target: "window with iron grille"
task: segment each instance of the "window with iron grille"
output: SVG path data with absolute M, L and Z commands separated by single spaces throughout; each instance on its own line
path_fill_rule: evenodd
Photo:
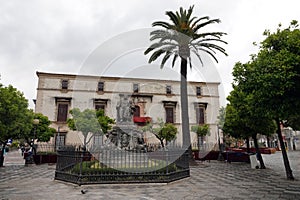
M 199 87 L 196 87 L 196 94 L 197 96 L 201 96 L 201 87 L 197 86 Z
M 59 133 L 61 134 L 58 134 L 57 133 L 55 142 L 56 148 L 61 147 L 65 145 L 65 134 Z
M 167 85 L 166 88 L 166 92 L 167 94 L 171 94 L 172 90 L 170 85 Z
M 98 82 L 98 91 L 102 92 L 103 90 L 104 92 L 104 82 Z
M 93 141 L 93 145 L 98 146 L 102 145 L 103 141 L 102 143 L 103 136 L 99 134 L 95 134 L 94 137 Z
M 61 84 L 61 88 L 64 89 L 68 89 L 68 80 L 62 80 Z
M 139 85 L 137 84 L 133 84 L 133 91 L 134 93 L 138 93 L 139 91 Z

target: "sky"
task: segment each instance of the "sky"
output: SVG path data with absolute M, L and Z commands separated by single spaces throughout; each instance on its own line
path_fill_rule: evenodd
M 142 54 L 149 44 L 148 35 L 152 29 L 151 24 L 155 21 L 168 21 L 165 11 L 175 11 L 182 7 L 187 8 L 191 5 L 195 5 L 193 15 L 199 17 L 208 16 L 212 18 L 218 18 L 223 22 L 209 26 L 208 31 L 221 31 L 227 33 L 222 39 L 228 42 L 227 46 L 222 44 L 229 56 L 218 54 L 218 64 L 204 55 L 204 62 L 203 66 L 193 60 L 193 67 L 188 73 L 189 80 L 206 81 L 210 82 L 219 81 L 221 85 L 220 92 L 222 96 L 221 105 L 226 104 L 225 98 L 231 90 L 232 77 L 231 73 L 236 62 L 246 62 L 250 60 L 250 55 L 258 52 L 258 48 L 253 46 L 253 42 L 261 42 L 264 38 L 262 34 L 266 28 L 274 32 L 280 23 L 286 28 L 292 20 L 300 20 L 299 4 L 297 0 L 179 0 L 112 0 L 108 1 L 100 0 L 29 0 L 25 1 L 19 0 L 0 0 L 0 83 L 6 86 L 10 84 L 20 90 L 29 101 L 30 108 L 35 108 L 32 99 L 36 99 L 36 91 L 38 80 L 36 71 L 55 73 L 128 76 L 146 75 L 152 78 L 158 76 L 167 79 L 175 79 L 178 68 L 160 70 L 158 63 L 147 64 L 148 57 Z M 170 70 L 176 73 L 169 73 Z

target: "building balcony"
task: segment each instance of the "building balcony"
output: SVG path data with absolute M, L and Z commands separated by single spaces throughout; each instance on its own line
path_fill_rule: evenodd
M 152 118 L 151 120 L 151 117 L 133 117 L 134 124 L 135 123 L 146 123 L 151 122 Z

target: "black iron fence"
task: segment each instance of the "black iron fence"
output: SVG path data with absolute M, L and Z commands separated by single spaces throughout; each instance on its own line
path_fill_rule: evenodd
M 81 185 L 84 184 L 107 183 L 166 183 L 187 177 L 189 177 L 189 156 L 187 152 L 179 148 L 165 149 L 152 152 L 142 153 L 113 149 L 102 149 L 88 152 L 77 149 L 73 147 L 64 147 L 57 150 L 57 162 L 56 166 L 55 179 L 69 182 Z

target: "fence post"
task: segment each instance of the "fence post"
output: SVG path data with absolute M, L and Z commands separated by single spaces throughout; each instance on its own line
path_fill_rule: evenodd
M 169 156 L 168 149 L 166 149 L 166 174 L 168 174 L 169 162 L 168 163 L 169 159 Z
M 78 185 L 81 185 L 82 174 L 82 170 L 83 158 L 83 152 L 82 151 L 78 151 L 80 152 L 80 171 L 78 181 Z

